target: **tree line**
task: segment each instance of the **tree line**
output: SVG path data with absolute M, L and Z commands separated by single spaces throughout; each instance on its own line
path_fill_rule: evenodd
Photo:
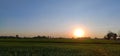
M 57 37 L 45 36 L 41 36 L 37 35 L 39 36 L 29 37 L 21 37 L 18 35 L 14 36 L 0 36 L 0 39 L 49 39 L 54 38 L 65 39 L 65 37 Z M 120 40 L 120 34 L 119 34 L 112 32 L 108 32 L 103 38 L 103 39 L 112 40 Z M 92 39 L 90 37 L 88 38 L 84 38 L 87 39 Z M 96 39 L 100 39 L 98 38 L 93 38 Z M 72 39 L 73 39 L 73 38 L 72 37 Z M 79 38 L 78 37 L 78 39 L 79 39 Z M 80 37 L 80 39 L 81 39 L 81 38 Z

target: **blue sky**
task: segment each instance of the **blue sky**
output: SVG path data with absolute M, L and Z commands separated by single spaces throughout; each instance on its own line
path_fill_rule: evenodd
M 84 29 L 86 33 L 86 36 L 97 37 L 101 37 L 105 34 L 110 30 L 114 32 L 118 32 L 120 29 L 120 25 L 119 27 L 120 21 L 120 1 L 118 0 L 0 0 L 0 35 L 14 35 L 18 34 L 22 36 L 27 36 L 44 35 L 61 36 L 66 36 L 66 37 L 72 34 L 73 29 L 79 27 Z

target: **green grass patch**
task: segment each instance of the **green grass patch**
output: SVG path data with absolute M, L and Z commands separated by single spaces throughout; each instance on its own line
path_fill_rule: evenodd
M 0 39 L 0 56 L 120 56 L 120 46 L 119 41 L 111 40 L 99 40 L 83 39 Z

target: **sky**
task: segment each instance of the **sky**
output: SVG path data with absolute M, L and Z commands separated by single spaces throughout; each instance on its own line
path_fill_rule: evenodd
M 88 37 L 103 37 L 108 31 L 112 31 L 117 33 L 120 29 L 120 25 L 119 27 L 120 21 L 120 0 L 0 0 L 0 35 L 14 35 L 18 34 L 21 36 L 28 36 L 45 35 L 54 36 L 59 37 L 57 36 L 66 37 L 72 37 L 72 34 L 75 28 L 82 28 L 85 32 L 85 36 Z

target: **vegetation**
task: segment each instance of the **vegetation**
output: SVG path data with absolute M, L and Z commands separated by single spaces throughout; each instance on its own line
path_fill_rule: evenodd
M 120 44 L 119 46 L 120 42 L 119 39 L 118 41 L 114 40 L 101 40 L 97 39 L 99 40 L 93 39 L 0 39 L 0 56 L 120 56 Z
M 110 32 L 104 37 L 104 39 L 108 39 L 108 40 L 112 39 L 116 40 L 118 35 L 116 33 Z

